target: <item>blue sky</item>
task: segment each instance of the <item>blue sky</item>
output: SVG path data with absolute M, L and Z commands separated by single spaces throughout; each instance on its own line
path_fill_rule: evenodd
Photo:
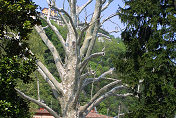
M 114 0 L 108 8 L 108 9 L 105 10 L 102 14 L 103 18 L 102 16 L 102 19 L 107 17 L 111 14 L 115 13 L 117 11 L 118 7 L 118 5 L 122 6 L 123 8 L 124 4 L 122 1 L 123 0 Z M 114 24 L 109 21 L 103 24 L 105 25 L 101 26 L 108 31 L 109 31 L 109 32 L 113 30 L 118 26 Z M 33 0 L 36 4 L 43 8 L 46 7 L 48 7 L 47 4 L 46 0 Z M 95 2 L 95 0 L 93 0 L 93 1 L 86 9 L 88 15 L 92 13 L 93 13 L 94 6 Z M 118 17 L 118 16 L 115 17 L 110 20 L 114 22 L 117 24 L 122 28 L 124 27 L 119 18 Z M 57 7 L 61 8 L 63 4 L 63 2 L 64 0 L 56 0 L 56 3 Z M 78 7 L 79 6 L 81 6 L 87 2 L 89 0 L 77 0 Z M 85 15 L 85 13 L 84 10 L 81 15 L 80 13 L 81 18 L 80 16 L 80 20 L 83 20 Z M 120 37 L 120 32 L 118 33 L 111 33 L 116 37 Z M 67 2 L 66 2 L 65 3 L 65 8 L 66 12 L 68 10 L 68 6 Z M 66 1 L 68 1 L 66 0 L 65 0 Z

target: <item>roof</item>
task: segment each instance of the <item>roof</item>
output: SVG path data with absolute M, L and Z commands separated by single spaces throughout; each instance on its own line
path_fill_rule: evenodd
M 105 116 L 107 115 L 102 115 L 97 113 L 96 110 L 94 110 L 94 109 L 89 112 L 91 113 L 87 113 L 89 114 L 85 117 L 88 118 L 112 118 L 114 117 Z
M 42 9 L 42 11 L 45 9 L 49 9 L 45 7 L 45 8 Z
M 35 115 L 39 115 L 43 114 L 51 116 L 51 115 L 46 109 L 42 108 L 39 109 L 38 108 L 35 112 Z
M 49 9 L 45 7 L 46 8 L 44 8 L 40 11 L 46 10 L 44 9 L 48 10 Z M 57 11 L 53 9 L 50 10 L 53 11 L 56 13 Z
M 87 118 L 114 118 L 109 116 L 98 114 L 98 113 L 95 109 L 94 109 L 90 111 L 86 117 Z M 43 115 L 52 116 L 46 109 L 42 108 L 35 110 L 35 115 Z

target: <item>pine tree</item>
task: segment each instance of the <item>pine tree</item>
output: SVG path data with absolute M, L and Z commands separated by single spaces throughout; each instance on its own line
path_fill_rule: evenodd
M 134 94 L 138 97 L 138 103 L 134 107 L 130 109 L 128 117 L 146 118 L 145 117 L 155 118 L 174 117 L 176 110 L 176 90 L 175 86 L 176 80 L 176 59 L 175 61 L 176 53 L 176 39 L 175 35 L 176 31 L 176 9 L 174 5 L 174 0 L 125 0 L 126 8 L 121 8 L 120 18 L 125 25 L 126 23 L 126 29 L 122 33 L 122 38 L 127 48 L 126 54 L 115 60 L 116 65 L 118 71 L 122 73 L 122 77 L 124 81 L 130 85 L 133 89 Z

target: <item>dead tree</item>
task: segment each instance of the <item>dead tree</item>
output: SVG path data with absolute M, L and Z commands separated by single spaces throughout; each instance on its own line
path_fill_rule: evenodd
M 57 70 L 61 79 L 61 82 L 58 82 L 55 78 L 49 71 L 44 64 L 38 60 L 37 63 L 38 67 L 38 71 L 48 83 L 51 88 L 54 95 L 60 104 L 62 113 L 61 116 L 64 118 L 79 118 L 77 117 L 83 118 L 95 107 L 105 99 L 112 95 L 117 95 L 115 96 L 123 97 L 131 95 L 130 93 L 124 94 L 115 94 L 120 89 L 126 88 L 126 86 L 121 83 L 121 80 L 116 79 L 112 79 L 112 82 L 101 88 L 92 98 L 88 103 L 82 106 L 78 106 L 79 102 L 78 100 L 81 92 L 84 87 L 93 82 L 98 82 L 102 80 L 102 79 L 106 79 L 106 75 L 113 73 L 114 68 L 109 69 L 108 71 L 103 73 L 101 76 L 93 78 L 89 78 L 92 73 L 91 71 L 85 72 L 86 67 L 91 59 L 105 55 L 105 51 L 94 53 L 92 53 L 97 36 L 98 31 L 101 26 L 105 22 L 109 19 L 119 14 L 110 15 L 107 19 L 101 20 L 101 13 L 108 8 L 109 4 L 113 3 L 113 0 L 96 0 L 95 7 L 94 11 L 92 15 L 91 21 L 84 26 L 82 30 L 80 35 L 78 34 L 77 29 L 78 18 L 80 14 L 86 6 L 90 4 L 94 0 L 88 0 L 83 6 L 77 7 L 77 0 L 67 0 L 70 10 L 68 14 L 63 8 L 58 8 L 55 4 L 55 0 L 47 0 L 49 7 L 49 12 L 47 18 L 39 16 L 46 21 L 48 25 L 53 31 L 57 36 L 58 39 L 62 45 L 65 52 L 65 58 L 64 63 L 59 54 L 52 42 L 48 38 L 42 26 L 35 26 L 35 29 L 38 33 L 43 41 L 50 50 L 53 56 Z M 64 22 L 68 30 L 68 33 L 66 39 L 63 38 L 57 28 L 51 23 L 50 18 L 50 10 L 53 9 L 58 12 L 58 13 Z M 26 95 L 20 91 L 21 90 L 16 89 L 17 91 L 23 98 L 33 102 L 43 107 L 49 111 L 54 117 L 59 118 L 58 114 L 45 104 Z M 83 36 L 85 32 L 85 37 Z

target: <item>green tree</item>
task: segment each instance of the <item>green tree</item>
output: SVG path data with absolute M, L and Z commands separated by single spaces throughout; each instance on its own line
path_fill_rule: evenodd
M 32 3 L 31 0 L 0 0 L 0 7 L 1 5 L 0 12 L 0 66 L 0 84 L 1 88 L 0 93 L 1 93 L 0 100 L 0 117 L 9 118 L 13 117 L 14 118 L 18 117 L 19 118 L 30 118 L 30 114 L 29 111 L 28 102 L 24 100 L 19 96 L 18 95 L 15 89 L 17 82 L 19 79 L 26 83 L 30 82 L 33 79 L 29 76 L 35 69 L 36 68 L 35 63 L 35 58 L 30 55 L 29 51 L 26 50 L 27 46 L 26 40 L 28 39 L 28 35 L 31 31 L 33 26 L 39 21 L 36 17 L 35 21 L 31 16 L 36 16 L 36 12 L 35 10 L 37 6 Z
M 126 7 L 121 9 L 120 17 L 122 22 L 126 24 L 126 29 L 122 33 L 122 38 L 127 48 L 126 54 L 121 56 L 117 59 L 114 59 L 118 70 L 122 75 L 123 80 L 130 85 L 133 89 L 134 94 L 138 96 L 139 98 L 137 105 L 130 109 L 129 114 L 126 116 L 133 118 L 135 117 L 140 118 L 144 118 L 148 117 L 152 118 L 156 118 L 173 117 L 176 111 L 176 90 L 174 85 L 176 82 L 176 68 L 175 64 L 176 50 L 176 41 L 175 37 L 176 27 L 176 11 L 175 4 L 174 0 L 125 0 Z

